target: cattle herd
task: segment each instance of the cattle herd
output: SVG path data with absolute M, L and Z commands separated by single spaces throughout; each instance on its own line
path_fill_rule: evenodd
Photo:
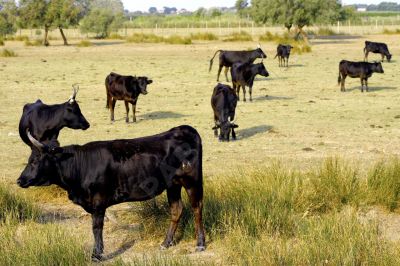
M 23 188 L 55 184 L 67 191 L 69 199 L 92 215 L 92 228 L 95 242 L 92 256 L 94 260 L 101 260 L 103 251 L 103 225 L 106 208 L 119 203 L 152 199 L 166 190 L 171 213 L 171 222 L 161 248 L 168 248 L 173 242 L 173 237 L 182 213 L 183 206 L 181 198 L 182 186 L 187 193 L 195 216 L 195 229 L 197 240 L 196 251 L 205 250 L 205 236 L 202 219 L 203 198 L 202 145 L 201 137 L 195 129 L 189 126 L 179 126 L 159 134 L 141 138 L 91 142 L 84 145 L 60 146 L 57 139 L 62 127 L 86 130 L 91 126 L 82 114 L 76 98 L 79 87 L 73 84 L 73 92 L 70 98 L 63 104 L 46 105 L 41 100 L 25 105 L 19 125 L 20 138 L 32 149 L 27 164 L 17 181 L 18 185 Z M 232 139 L 236 139 L 235 111 L 239 97 L 240 87 L 243 91 L 243 101 L 246 101 L 246 86 L 249 87 L 250 102 L 252 99 L 252 89 L 255 75 L 270 76 L 262 61 L 267 57 L 260 47 L 250 51 L 228 51 L 218 50 L 210 61 L 210 71 L 215 55 L 219 53 L 218 81 L 221 70 L 225 66 L 225 77 L 228 82 L 227 69 L 231 68 L 232 87 L 219 83 L 214 88 L 211 98 L 211 105 L 214 116 L 214 135 L 221 141 L 229 141 L 231 134 Z M 139 94 L 147 94 L 147 86 L 154 81 L 146 77 L 124 76 L 111 72 L 105 79 L 106 95 L 106 107 L 110 109 L 111 121 L 114 121 L 114 108 L 117 100 L 124 100 L 126 109 L 126 122 L 129 122 L 129 102 L 133 106 L 133 122 L 136 122 L 135 111 Z M 347 76 L 361 78 L 361 92 L 364 87 L 368 90 L 367 80 L 374 72 L 383 73 L 382 63 L 354 62 L 342 60 L 339 65 L 339 76 L 338 81 L 341 85 L 341 91 L 345 90 L 344 83 Z M 386 44 L 366 41 L 364 51 L 366 61 L 370 52 L 379 53 L 389 61 L 391 57 Z M 278 65 L 288 67 L 288 60 L 292 46 L 280 44 L 277 48 Z M 261 63 L 254 63 L 257 58 L 261 58 Z

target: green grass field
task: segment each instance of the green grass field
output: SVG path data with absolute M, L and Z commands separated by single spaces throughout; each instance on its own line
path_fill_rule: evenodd
M 376 225 L 380 220 L 364 221 L 361 214 L 376 206 L 385 218 L 388 210 L 397 210 L 397 180 L 399 167 L 396 159 L 400 152 L 400 97 L 398 83 L 400 46 L 396 35 L 372 35 L 358 38 L 346 37 L 333 39 L 312 40 L 312 53 L 291 56 L 288 69 L 279 67 L 275 59 L 276 43 L 260 42 L 268 57 L 264 62 L 271 77 L 257 79 L 253 89 L 253 102 L 239 102 L 237 109 L 238 141 L 220 144 L 211 131 L 213 124 L 210 96 L 216 83 L 217 58 L 210 73 L 208 72 L 209 60 L 217 49 L 242 50 L 256 48 L 257 42 L 194 41 L 188 45 L 126 43 L 118 40 L 101 41 L 91 40 L 92 46 L 78 47 L 79 40 L 72 40 L 70 46 L 64 48 L 59 40 L 51 40 L 51 47 L 25 46 L 23 42 L 6 41 L 3 48 L 15 51 L 16 57 L 0 57 L 0 70 L 3 85 L 0 91 L 0 166 L 2 170 L 0 180 L 15 193 L 35 201 L 45 217 L 53 217 L 47 223 L 41 224 L 35 220 L 9 225 L 3 221 L 4 230 L 0 234 L 13 234 L 16 226 L 25 232 L 41 227 L 61 241 L 67 237 L 61 229 L 80 239 L 76 264 L 83 263 L 89 258 L 85 252 L 92 246 L 91 219 L 82 209 L 69 202 L 65 194 L 54 188 L 31 189 L 25 190 L 16 187 L 15 182 L 25 165 L 30 151 L 18 136 L 18 124 L 24 104 L 40 99 L 49 105 L 66 101 L 72 92 L 72 84 L 79 83 L 80 89 L 77 97 L 83 113 L 92 126 L 86 131 L 62 130 L 59 138 L 61 145 L 82 144 L 92 141 L 139 137 L 159 133 L 177 125 L 188 124 L 196 128 L 202 137 L 204 148 L 205 198 L 205 221 L 209 246 L 205 253 L 195 254 L 191 212 L 186 213 L 182 223 L 187 226 L 178 232 L 178 245 L 165 252 L 158 252 L 158 246 L 164 236 L 168 219 L 164 194 L 158 200 L 158 209 L 154 210 L 144 204 L 122 204 L 109 209 L 105 229 L 105 253 L 111 258 L 109 262 L 118 265 L 128 263 L 139 264 L 145 260 L 151 265 L 201 263 L 253 265 L 278 264 L 304 265 L 309 264 L 398 264 L 399 245 L 382 238 L 382 229 Z M 148 88 L 149 94 L 139 96 L 137 108 L 137 123 L 125 124 L 125 109 L 122 102 L 117 103 L 114 123 L 110 123 L 109 112 L 105 107 L 105 93 L 104 78 L 112 71 L 127 75 L 146 75 L 155 81 Z M 360 93 L 360 79 L 346 79 L 346 93 L 341 93 L 337 84 L 338 64 L 341 59 L 362 60 L 365 39 L 386 42 L 394 56 L 392 62 L 383 64 L 385 74 L 375 74 L 369 79 L 370 93 Z M 340 167 L 348 166 L 351 170 L 330 168 L 326 158 L 340 157 Z M 375 164 L 392 160 L 396 161 L 389 165 L 373 168 Z M 380 56 L 370 54 L 370 60 L 378 60 Z M 62 264 L 69 254 L 59 259 Z M 30 242 L 26 246 L 35 252 Z M 324 167 L 328 167 L 327 174 L 323 174 Z M 40 264 L 48 258 L 34 262 Z M 11 243 L 4 245 L 12 249 Z M 226 82 L 222 74 L 220 80 Z

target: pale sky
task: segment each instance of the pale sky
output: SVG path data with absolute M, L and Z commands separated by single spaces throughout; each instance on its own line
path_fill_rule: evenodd
M 154 6 L 158 9 L 162 9 L 164 6 L 171 7 L 176 7 L 177 9 L 184 8 L 190 11 L 194 11 L 201 7 L 209 8 L 214 7 L 231 7 L 235 5 L 236 0 L 122 0 L 125 9 L 132 11 L 140 10 L 141 11 L 148 11 L 149 8 Z M 344 4 L 378 4 L 383 1 L 394 2 L 400 3 L 400 1 L 392 0 L 342 0 Z

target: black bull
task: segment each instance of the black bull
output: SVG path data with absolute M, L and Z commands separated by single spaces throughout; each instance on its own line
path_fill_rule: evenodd
M 181 196 L 181 188 L 185 188 L 195 215 L 195 230 L 197 238 L 197 251 L 205 250 L 205 236 L 202 221 L 203 191 L 202 178 L 202 145 L 200 136 L 195 129 L 189 126 L 179 126 L 160 134 L 143 138 L 92 142 L 82 145 L 74 145 L 62 147 L 53 147 L 42 144 L 28 134 L 37 149 L 33 150 L 28 162 L 17 182 L 21 187 L 40 186 L 55 184 L 66 190 L 70 200 L 81 206 L 92 215 L 92 223 L 95 242 L 92 258 L 100 259 L 103 252 L 103 239 L 102 235 L 105 212 L 108 207 L 123 202 L 148 200 L 160 194 L 166 189 L 171 212 L 171 223 L 161 247 L 166 248 L 172 244 L 174 234 L 181 216 L 183 207 Z

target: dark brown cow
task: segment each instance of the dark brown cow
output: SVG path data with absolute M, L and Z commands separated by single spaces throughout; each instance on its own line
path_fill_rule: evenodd
M 115 105 L 117 100 L 124 100 L 126 109 L 126 122 L 129 123 L 129 103 L 133 104 L 132 105 L 133 117 L 133 122 L 136 122 L 136 118 L 135 114 L 136 110 L 136 105 L 138 98 L 139 94 L 147 95 L 147 85 L 152 83 L 152 81 L 146 77 L 123 76 L 116 73 L 111 72 L 105 79 L 106 92 L 107 96 L 106 108 L 109 108 L 111 113 L 111 121 L 114 121 L 114 111 Z
M 368 93 L 368 78 L 372 76 L 373 73 L 384 73 L 381 63 L 355 62 L 348 61 L 343 59 L 339 64 L 339 71 L 338 82 L 341 86 L 341 91 L 344 92 L 345 90 L 345 80 L 347 76 L 354 78 L 360 77 L 361 83 L 361 92 L 363 92 L 364 84 Z

